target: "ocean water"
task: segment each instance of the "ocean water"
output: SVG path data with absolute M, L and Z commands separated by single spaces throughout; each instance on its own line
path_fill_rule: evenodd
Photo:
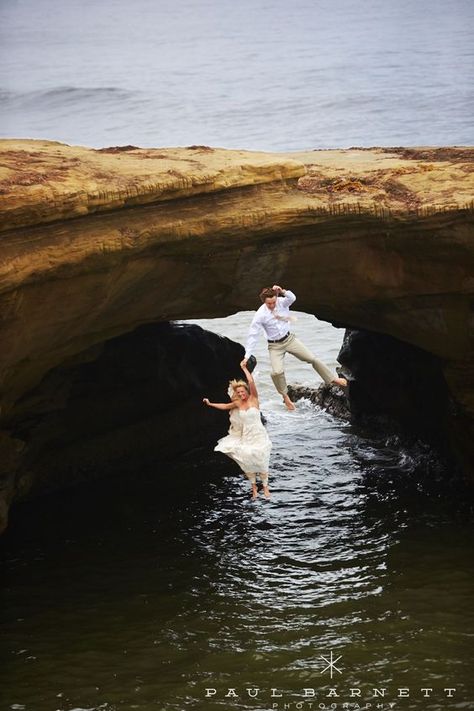
M 45 138 L 96 147 L 108 145 L 166 146 L 198 144 L 272 151 L 375 145 L 464 145 L 473 143 L 474 3 L 468 0 L 252 0 L 104 0 L 0 0 L 0 137 Z
M 471 504 L 445 471 L 420 478 L 412 453 L 389 435 L 370 438 L 303 400 L 294 414 L 285 410 L 271 383 L 264 339 L 258 346 L 256 378 L 273 447 L 270 471 L 271 501 L 250 501 L 248 483 L 227 458 L 206 450 L 172 464 L 158 462 L 151 476 L 137 472 L 136 481 L 101 482 L 13 508 L 10 528 L 0 542 L 3 585 L 0 594 L 0 708 L 9 711 L 219 711 L 374 710 L 441 711 L 474 709 L 472 662 L 474 647 L 473 517 Z M 98 147 L 108 145 L 165 146 L 199 144 L 278 151 L 358 145 L 472 144 L 473 1 L 281 0 L 174 0 L 102 0 L 0 0 L 0 136 L 45 138 Z M 343 332 L 306 314 L 297 313 L 296 332 L 327 365 L 334 368 Z M 244 343 L 251 312 L 198 322 L 205 327 Z M 319 379 L 310 367 L 288 357 L 288 381 L 317 386 Z M 338 659 L 333 679 L 323 660 Z M 372 687 L 386 688 L 386 698 L 373 698 Z M 315 689 L 316 698 L 302 699 L 304 687 Z M 247 688 L 261 687 L 258 698 L 249 698 Z M 350 691 L 352 686 L 361 690 L 360 706 Z M 409 688 L 409 697 L 400 698 L 398 688 Z M 453 699 L 446 696 L 445 687 L 456 688 Z M 234 686 L 239 697 L 225 697 Z M 326 697 L 333 686 L 339 697 Z M 272 687 L 283 696 L 271 698 Z M 206 699 L 206 688 L 217 690 Z

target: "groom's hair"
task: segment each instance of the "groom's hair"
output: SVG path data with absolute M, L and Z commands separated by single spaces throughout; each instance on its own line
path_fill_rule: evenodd
M 264 303 L 266 298 L 272 298 L 277 295 L 276 294 L 275 290 L 269 287 L 264 287 L 261 291 L 259 295 L 262 302 L 263 303 Z

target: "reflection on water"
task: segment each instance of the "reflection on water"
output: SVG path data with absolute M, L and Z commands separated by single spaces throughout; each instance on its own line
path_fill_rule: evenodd
M 417 493 L 403 472 L 403 453 L 385 443 L 364 440 L 349 427 L 303 401 L 294 414 L 285 411 L 275 396 L 260 353 L 259 382 L 272 443 L 271 500 L 250 501 L 248 483 L 229 459 L 205 451 L 139 476 L 136 482 L 107 482 L 19 507 L 3 543 L 5 578 L 2 619 L 2 708 L 44 711 L 103 708 L 177 711 L 184 709 L 283 709 L 283 703 L 297 704 L 303 686 L 317 690 L 317 703 L 329 703 L 325 696 L 331 685 L 339 690 L 338 704 L 353 702 L 347 689 L 357 686 L 368 703 L 373 685 L 385 688 L 396 709 L 468 709 L 474 706 L 474 691 L 469 686 L 473 645 L 473 596 L 472 519 L 468 506 L 439 484 Z M 319 352 L 329 362 L 337 350 L 337 339 L 330 327 L 310 321 L 320 331 Z M 332 683 L 319 655 L 330 655 L 342 656 Z M 410 698 L 397 699 L 397 687 L 410 687 Z M 456 696 L 446 704 L 444 687 L 456 687 Z M 261 687 L 257 699 L 248 698 L 246 687 Z M 246 316 L 237 315 L 231 330 L 249 322 Z M 300 374 L 314 382 L 312 372 L 306 365 Z M 224 698 L 228 688 L 235 688 L 239 698 Z M 205 688 L 216 688 L 215 697 L 205 700 Z M 422 697 L 421 687 L 434 688 L 430 698 Z M 271 688 L 278 689 L 283 698 L 270 698 Z

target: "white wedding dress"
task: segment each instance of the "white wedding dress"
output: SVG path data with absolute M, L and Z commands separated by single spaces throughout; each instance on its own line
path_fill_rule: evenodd
M 228 435 L 218 441 L 214 451 L 222 452 L 234 460 L 245 473 L 253 472 L 258 473 L 269 473 L 269 461 L 272 444 L 265 428 L 261 421 L 260 412 L 255 406 L 246 410 L 238 409 L 231 410 L 230 417 L 231 424 Z

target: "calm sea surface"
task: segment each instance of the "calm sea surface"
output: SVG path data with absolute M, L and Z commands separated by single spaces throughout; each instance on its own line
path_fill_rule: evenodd
M 157 462 L 155 476 L 137 474 L 137 481 L 94 485 L 16 508 L 10 530 L 0 543 L 4 576 L 1 615 L 0 711 L 129 711 L 208 711 L 384 708 L 436 711 L 474 708 L 472 665 L 474 646 L 473 518 L 470 505 L 454 485 L 414 475 L 414 456 L 389 436 L 371 440 L 304 401 L 293 414 L 284 410 L 271 384 L 263 341 L 256 375 L 273 447 L 271 466 L 272 501 L 250 502 L 247 483 L 226 458 L 205 451 L 166 466 Z M 472 144 L 473 3 L 469 1 L 274 1 L 106 0 L 1 0 L 0 5 L 0 135 L 56 139 L 76 144 L 159 146 L 201 144 L 271 150 L 369 145 Z M 333 368 L 343 332 L 300 313 L 295 330 L 316 353 Z M 243 343 L 251 313 L 199 323 Z M 318 379 L 308 366 L 288 360 L 289 381 L 317 385 Z M 302 688 L 315 689 L 316 697 L 301 698 Z M 385 688 L 385 697 L 373 697 L 372 687 Z M 246 689 L 260 687 L 258 698 L 250 698 Z M 325 669 L 332 653 L 337 669 Z M 217 692 L 206 700 L 206 687 Z
M 98 147 L 109 145 L 161 146 L 203 144 L 235 148 L 288 151 L 309 148 L 387 145 L 462 145 L 473 143 L 474 3 L 470 0 L 220 0 L 80 0 L 0 0 L 0 136 L 45 138 Z

